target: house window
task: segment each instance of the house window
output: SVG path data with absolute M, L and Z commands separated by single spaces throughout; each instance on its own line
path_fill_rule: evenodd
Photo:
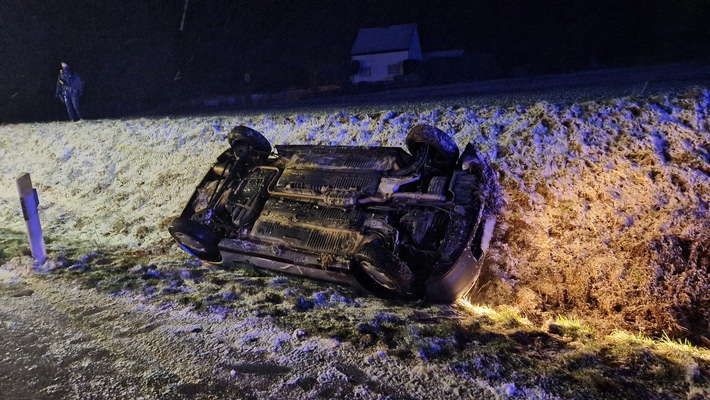
M 359 75 L 364 76 L 371 76 L 371 67 L 362 66 L 359 71 Z
M 397 63 L 399 64 L 391 64 L 387 66 L 387 70 L 389 75 L 397 75 L 401 74 L 401 64 Z

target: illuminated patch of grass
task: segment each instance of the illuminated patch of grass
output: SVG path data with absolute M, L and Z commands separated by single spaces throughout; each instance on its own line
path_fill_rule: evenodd
M 562 398 L 598 399 L 613 398 L 644 399 L 663 393 L 664 398 L 685 398 L 688 393 L 696 393 L 708 384 L 708 358 L 710 351 L 693 345 L 687 340 L 677 340 L 666 336 L 654 339 L 642 335 L 618 331 L 608 336 L 598 334 L 595 329 L 575 316 L 559 316 L 545 326 L 535 326 L 513 309 L 497 309 L 460 300 L 457 304 L 460 313 L 470 318 L 467 322 L 482 321 L 481 329 L 471 333 L 479 336 L 466 351 L 473 350 L 472 362 L 456 363 L 452 366 L 466 374 L 490 380 L 496 378 L 502 382 L 513 377 L 528 382 L 528 386 L 535 386 Z M 515 354 L 515 362 L 511 362 L 509 354 Z M 491 340 L 479 340 L 486 337 L 495 337 Z
M 518 327 L 531 326 L 530 321 L 524 316 L 519 314 L 516 310 L 508 309 L 502 309 L 492 315 L 493 321 L 500 324 L 504 327 L 509 328 L 514 328 Z
M 548 327 L 548 332 L 571 338 L 574 340 L 578 340 L 583 338 L 590 339 L 594 337 L 595 333 L 594 329 L 591 327 L 582 323 L 576 316 L 558 316 L 553 323 L 550 323 Z
M 485 305 L 475 305 L 466 299 L 462 298 L 456 301 L 456 305 L 457 305 L 466 313 L 477 315 L 491 315 L 497 312 L 490 307 Z
M 622 344 L 627 344 L 634 347 L 642 347 L 651 349 L 680 362 L 687 362 L 689 359 L 696 358 L 710 363 L 710 349 L 695 346 L 686 339 L 675 339 L 671 338 L 665 333 L 661 338 L 655 339 L 640 333 L 631 333 L 623 331 L 616 331 L 608 337 L 612 342 Z
M 464 299 L 459 299 L 455 304 L 459 307 L 464 315 L 468 315 L 482 317 L 490 321 L 491 324 L 498 325 L 502 328 L 507 329 L 532 326 L 531 322 L 517 311 L 509 308 L 504 308 L 497 310 L 485 305 L 475 305 Z
M 665 332 L 660 339 L 657 345 L 661 348 L 668 349 L 673 351 L 691 354 L 695 356 L 699 357 L 705 360 L 710 361 L 710 350 L 700 348 L 692 344 L 689 340 L 680 338 L 676 339 L 670 338 Z

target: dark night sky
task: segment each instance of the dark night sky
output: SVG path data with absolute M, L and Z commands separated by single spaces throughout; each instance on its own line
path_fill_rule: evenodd
M 63 105 L 52 95 L 60 61 L 66 61 L 78 71 L 87 84 L 82 106 L 89 118 L 134 114 L 144 110 L 163 110 L 201 96 L 277 91 L 287 88 L 348 81 L 349 51 L 359 28 L 417 22 L 423 51 L 463 48 L 467 53 L 466 73 L 431 74 L 429 83 L 436 84 L 442 79 L 465 80 L 507 77 L 522 73 L 530 74 L 564 72 L 590 68 L 655 64 L 708 58 L 710 47 L 710 2 L 706 0 L 624 0 L 610 1 L 574 0 L 522 1 L 478 0 L 429 1 L 335 0 L 328 1 L 282 0 L 239 1 L 217 0 L 189 0 L 183 31 L 180 30 L 185 0 L 65 0 L 59 3 L 42 0 L 0 0 L 0 66 L 4 79 L 0 80 L 0 122 L 65 119 Z M 244 74 L 249 73 L 252 81 L 245 83 Z

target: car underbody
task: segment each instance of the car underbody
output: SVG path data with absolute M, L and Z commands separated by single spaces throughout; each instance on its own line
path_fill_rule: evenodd
M 488 186 L 479 154 L 469 145 L 460 158 L 454 142 L 434 127 L 420 126 L 413 129 L 407 144 L 413 155 L 395 147 L 372 147 L 281 145 L 273 149 L 259 133 L 245 127 L 237 127 L 230 136 L 230 148 L 221 155 L 200 184 L 182 214 L 171 226 L 170 232 L 184 249 L 198 258 L 228 266 L 243 267 L 352 285 L 380 295 L 408 298 L 425 298 L 431 301 L 452 301 L 466 293 L 476 281 L 495 221 L 488 211 L 481 189 Z

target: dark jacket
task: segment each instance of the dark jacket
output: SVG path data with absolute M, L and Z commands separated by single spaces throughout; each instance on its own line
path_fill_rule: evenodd
M 56 87 L 56 95 L 63 98 L 69 95 L 76 95 L 81 96 L 83 91 L 83 83 L 80 77 L 68 66 L 60 69 Z

